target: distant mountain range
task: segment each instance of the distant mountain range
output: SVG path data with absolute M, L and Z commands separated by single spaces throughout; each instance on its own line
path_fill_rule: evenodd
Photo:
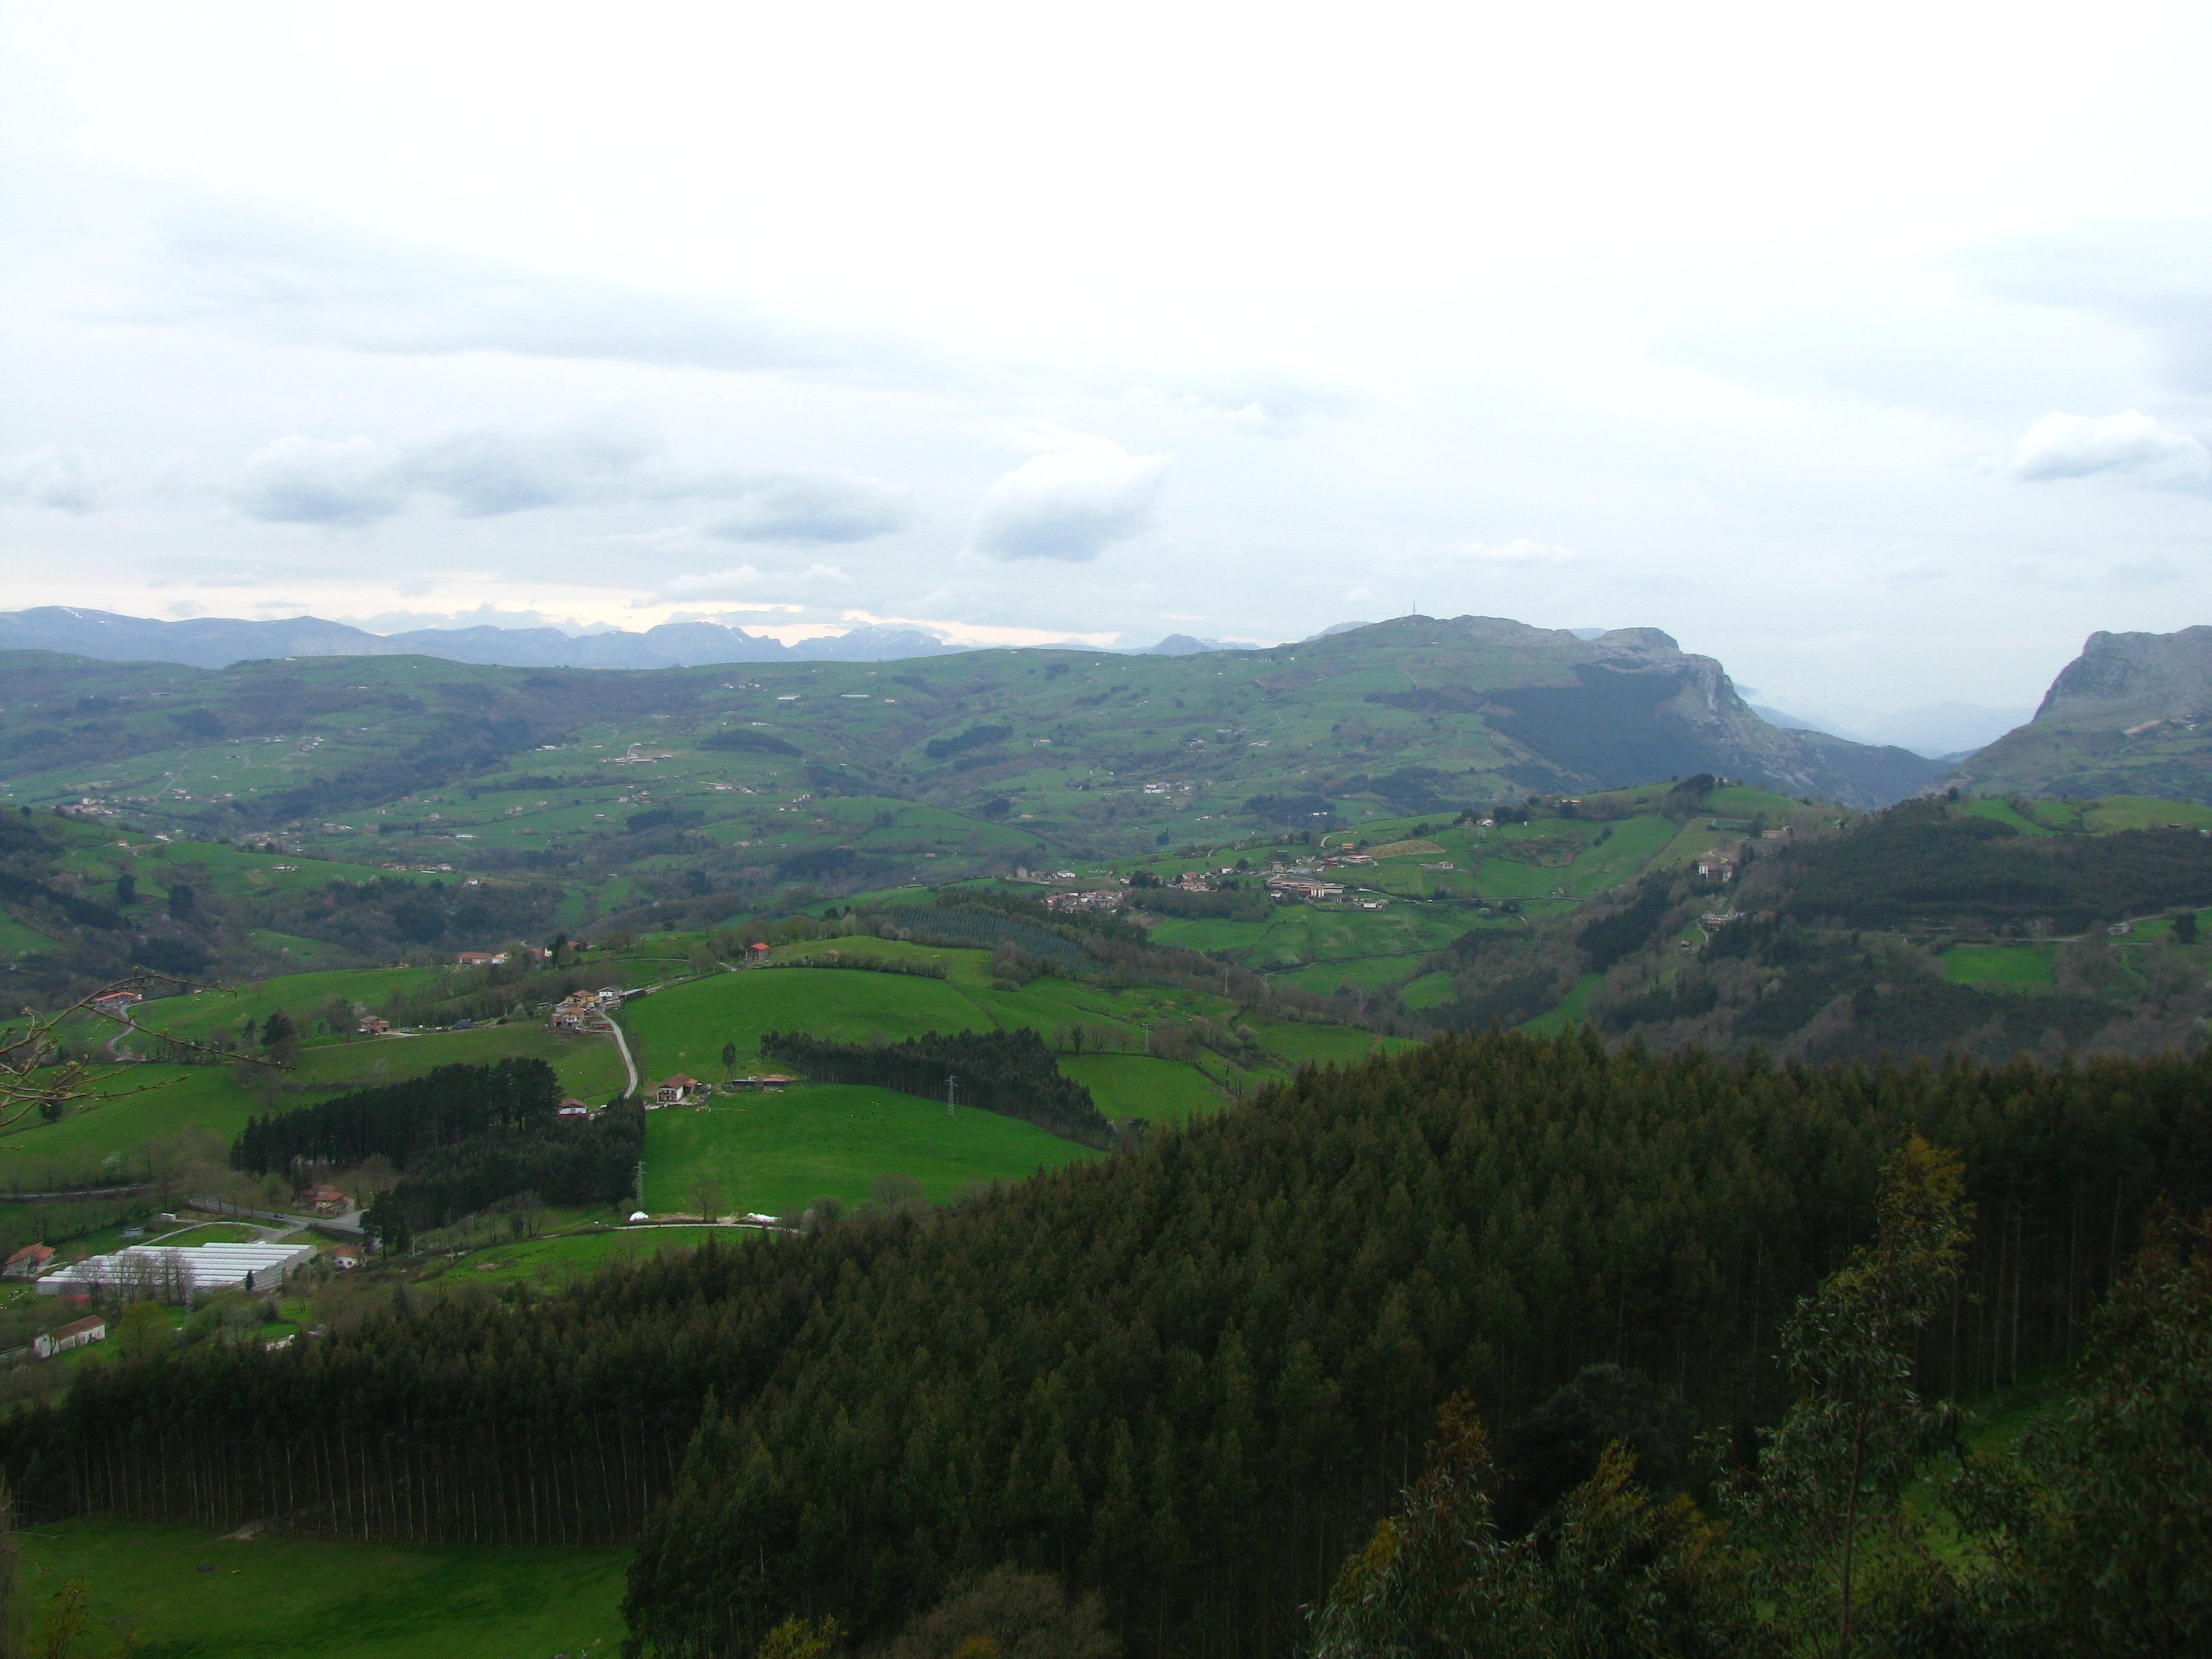
M 2212 803 L 2212 627 L 2194 626 L 2169 634 L 2099 632 L 2091 635 L 2079 657 L 2059 673 L 2032 720 L 1966 758 L 1941 782 L 1972 793 L 2088 797 L 2130 794 Z
M 1777 788 L 1868 807 L 1944 786 L 1972 793 L 2136 794 L 2212 801 L 2212 627 L 2191 627 L 2170 635 L 2097 633 L 2055 682 L 2033 720 L 1961 758 L 1948 743 L 1983 736 L 2008 712 L 1953 703 L 1887 717 L 1887 734 L 1855 720 L 1842 736 L 1827 722 L 1747 703 L 1715 659 L 1686 653 L 1656 629 L 1545 629 L 1498 618 L 1412 617 L 1376 623 L 1342 623 L 1299 643 L 1259 650 L 1176 634 L 1137 655 L 1343 661 L 1345 672 L 1382 672 L 1360 700 L 1412 715 L 1449 746 L 1455 731 L 1464 768 L 1516 776 L 1554 788 L 1601 787 L 1705 769 L 1742 776 Z M 414 655 L 490 667 L 651 670 L 726 664 L 878 663 L 953 655 L 960 649 L 920 629 L 867 627 L 787 647 L 772 638 L 704 621 L 572 637 L 553 628 L 425 629 L 386 635 L 311 617 L 266 622 L 212 618 L 161 622 L 71 606 L 0 612 L 0 651 L 42 650 L 106 661 L 166 662 L 211 670 L 252 660 Z M 1891 733 L 1896 744 L 1857 740 Z
M 669 623 L 640 632 L 617 631 L 572 636 L 553 628 L 422 629 L 387 635 L 310 617 L 263 622 L 220 618 L 161 621 L 73 607 L 48 606 L 0 614 L 0 650 L 49 650 L 104 660 L 167 662 L 219 669 L 242 661 L 306 657 L 417 655 L 487 665 L 640 670 L 720 664 L 816 661 L 889 661 L 950 653 L 963 649 L 920 629 L 867 627 L 787 647 L 773 638 L 711 623 Z

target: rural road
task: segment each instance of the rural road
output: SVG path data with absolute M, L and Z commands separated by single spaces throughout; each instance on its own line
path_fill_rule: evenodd
M 640 1083 L 639 1073 L 628 1046 L 625 1034 L 618 1023 L 610 1018 L 608 1022 L 622 1056 L 628 1075 L 628 1080 L 625 1094 L 626 1098 L 637 1094 Z
M 137 1030 L 127 1012 L 115 1017 L 120 1027 L 107 1041 L 105 1046 L 106 1051 L 113 1063 L 123 1064 L 133 1063 L 140 1060 L 141 1056 L 124 1053 L 118 1046 L 125 1038 Z

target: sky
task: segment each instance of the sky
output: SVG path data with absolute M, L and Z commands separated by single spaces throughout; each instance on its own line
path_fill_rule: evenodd
M 2191 6 L 965 6 L 33 5 L 0 5 L 0 608 L 61 603 L 155 617 L 320 615 L 384 630 L 485 622 L 620 629 L 705 617 L 791 640 L 875 622 L 924 624 L 961 643 L 1143 646 L 1170 634 L 1267 643 L 1401 614 L 1505 616 L 1546 627 L 1654 626 L 1722 660 L 1760 702 L 1849 721 L 1940 703 L 2027 708 L 2089 634 L 2212 622 L 2212 9 Z

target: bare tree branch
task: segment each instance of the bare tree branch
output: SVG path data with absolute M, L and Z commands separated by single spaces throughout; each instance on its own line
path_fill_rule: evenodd
M 89 1057 L 68 1054 L 61 1028 L 75 1015 L 109 1020 L 126 1031 L 139 1030 L 127 1011 L 156 984 L 188 991 L 207 988 L 164 974 L 143 969 L 89 992 L 67 1006 L 44 1013 L 24 1008 L 25 1024 L 0 1037 L 0 1134 L 3 1134 L 35 1112 L 53 1117 L 65 1105 L 98 1094 L 103 1097 L 139 1092 L 160 1085 L 150 1084 L 118 1091 L 103 1087 L 125 1067 L 122 1062 L 101 1063 Z M 167 1034 L 157 1034 L 166 1047 L 218 1060 L 280 1068 L 277 1060 L 259 1055 L 234 1054 Z

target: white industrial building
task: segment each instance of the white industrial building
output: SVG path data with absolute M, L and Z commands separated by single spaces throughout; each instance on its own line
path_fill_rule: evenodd
M 37 1282 L 40 1292 L 48 1295 L 82 1292 L 99 1288 L 114 1289 L 128 1298 L 179 1302 L 222 1289 L 276 1289 L 296 1267 L 312 1260 L 317 1251 L 312 1243 L 213 1243 L 190 1247 L 138 1246 L 85 1260 L 44 1276 Z

